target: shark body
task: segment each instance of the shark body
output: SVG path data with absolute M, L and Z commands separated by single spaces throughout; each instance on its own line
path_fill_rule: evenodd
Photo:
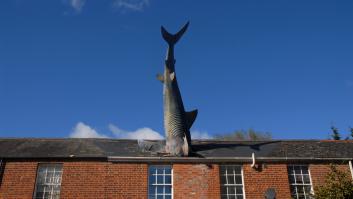
M 174 46 L 178 40 L 179 40 L 186 30 L 189 24 L 189 21 L 180 31 L 175 34 L 169 34 L 162 25 L 161 29 L 162 35 L 164 39 L 168 44 L 167 54 L 165 62 L 164 73 L 163 75 L 157 75 L 157 79 L 163 83 L 164 112 L 164 125 L 166 137 L 166 152 L 173 156 L 188 156 L 191 150 L 191 140 L 190 129 L 197 116 L 197 109 L 190 112 L 185 112 L 184 106 L 178 85 L 175 70 Z

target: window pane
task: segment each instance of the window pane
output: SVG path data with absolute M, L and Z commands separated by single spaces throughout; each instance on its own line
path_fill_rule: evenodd
M 220 166 L 220 173 L 221 175 L 225 175 L 226 173 L 226 167 L 224 166 Z
M 150 166 L 148 170 L 149 174 L 154 174 L 155 173 L 155 169 L 157 169 L 153 166 Z
M 228 177 L 222 175 L 220 176 L 221 180 L 220 178 L 221 182 L 221 184 L 227 184 L 226 178 Z
M 304 183 L 306 184 L 310 184 L 310 176 L 308 175 L 303 175 Z
M 163 194 L 163 188 L 165 187 L 161 186 L 157 186 L 157 194 Z
M 239 166 L 235 166 L 234 168 L 235 174 L 241 174 L 241 167 Z
M 165 184 L 171 184 L 171 175 L 166 175 L 165 178 Z
M 242 177 L 240 175 L 236 175 L 235 178 L 235 183 L 238 184 L 242 184 Z
M 231 199 L 236 199 L 236 196 L 234 195 L 228 195 L 228 198 Z
M 150 184 L 149 189 L 149 194 L 154 194 L 156 190 L 155 191 L 156 187 L 155 186 L 151 186 Z
M 308 171 L 309 171 L 308 166 L 302 166 L 302 168 L 301 169 L 303 174 L 309 174 Z
M 294 175 L 289 175 L 289 182 L 290 184 L 294 184 L 295 183 L 295 179 Z
M 167 167 L 165 167 L 165 174 L 171 174 L 171 168 Z
M 221 192 L 222 194 L 226 194 L 227 192 L 227 187 L 225 186 L 221 186 Z
M 228 183 L 229 184 L 235 184 L 235 180 L 233 175 L 229 175 L 228 177 L 227 175 Z
M 290 186 L 291 195 L 294 196 L 296 195 L 296 186 Z
M 295 179 L 297 184 L 302 184 L 303 183 L 302 176 L 303 175 L 295 175 Z
M 221 195 L 221 199 L 228 199 L 228 196 L 226 195 Z
M 235 187 L 231 186 L 229 186 L 228 189 L 228 194 L 235 195 Z
M 171 186 L 169 185 L 170 186 L 165 186 L 165 194 L 171 194 Z
M 243 194 L 243 191 L 242 186 L 236 186 L 236 194 Z
M 158 175 L 157 178 L 157 184 L 164 184 L 164 179 L 163 181 L 164 176 L 162 175 Z
M 150 175 L 149 178 L 149 183 L 151 184 L 155 184 L 156 182 L 156 176 L 154 175 Z
M 306 185 L 308 186 L 304 186 L 305 194 L 307 194 L 307 195 L 311 193 L 311 186 L 310 186 Z
M 162 168 L 157 168 L 157 174 L 163 174 L 164 173 L 164 169 Z

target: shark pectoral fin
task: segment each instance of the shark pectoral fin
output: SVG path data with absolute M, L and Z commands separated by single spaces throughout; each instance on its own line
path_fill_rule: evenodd
M 158 80 L 162 82 L 163 84 L 164 82 L 164 76 L 160 74 L 156 74 L 158 75 L 156 76 Z
M 170 79 L 173 81 L 175 78 L 175 72 L 171 72 L 173 73 L 170 73 Z
M 194 122 L 197 116 L 198 112 L 198 110 L 196 109 L 194 110 L 189 112 L 185 112 L 186 118 L 187 128 L 190 129 Z
M 188 156 L 189 154 L 189 144 L 186 137 L 184 135 L 183 139 L 183 143 L 182 147 L 183 153 L 184 156 Z

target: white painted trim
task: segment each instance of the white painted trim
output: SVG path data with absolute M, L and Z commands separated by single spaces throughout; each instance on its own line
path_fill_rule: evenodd
M 246 199 L 245 185 L 244 176 L 243 165 L 241 165 L 241 171 L 242 177 L 243 191 L 243 198 Z
M 349 161 L 349 166 L 352 177 L 353 180 L 353 170 L 352 161 Z
M 314 196 L 315 195 L 314 188 L 312 180 L 310 168 L 311 168 L 310 165 L 306 165 L 308 166 L 309 180 L 310 178 L 311 192 Z
M 254 168 L 256 163 L 255 157 L 255 153 L 252 153 L 252 162 L 251 167 Z

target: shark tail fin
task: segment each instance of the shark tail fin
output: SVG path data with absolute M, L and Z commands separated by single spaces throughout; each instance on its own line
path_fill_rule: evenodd
M 172 34 L 167 31 L 162 25 L 161 28 L 161 32 L 164 39 L 169 45 L 173 45 L 178 42 L 178 41 L 182 36 L 185 32 L 186 31 L 189 24 L 189 22 L 188 22 L 182 27 L 183 28 L 176 33 L 177 34 Z
M 187 128 L 190 129 L 194 122 L 197 116 L 198 112 L 198 110 L 196 109 L 194 110 L 189 112 L 185 112 L 186 118 Z

